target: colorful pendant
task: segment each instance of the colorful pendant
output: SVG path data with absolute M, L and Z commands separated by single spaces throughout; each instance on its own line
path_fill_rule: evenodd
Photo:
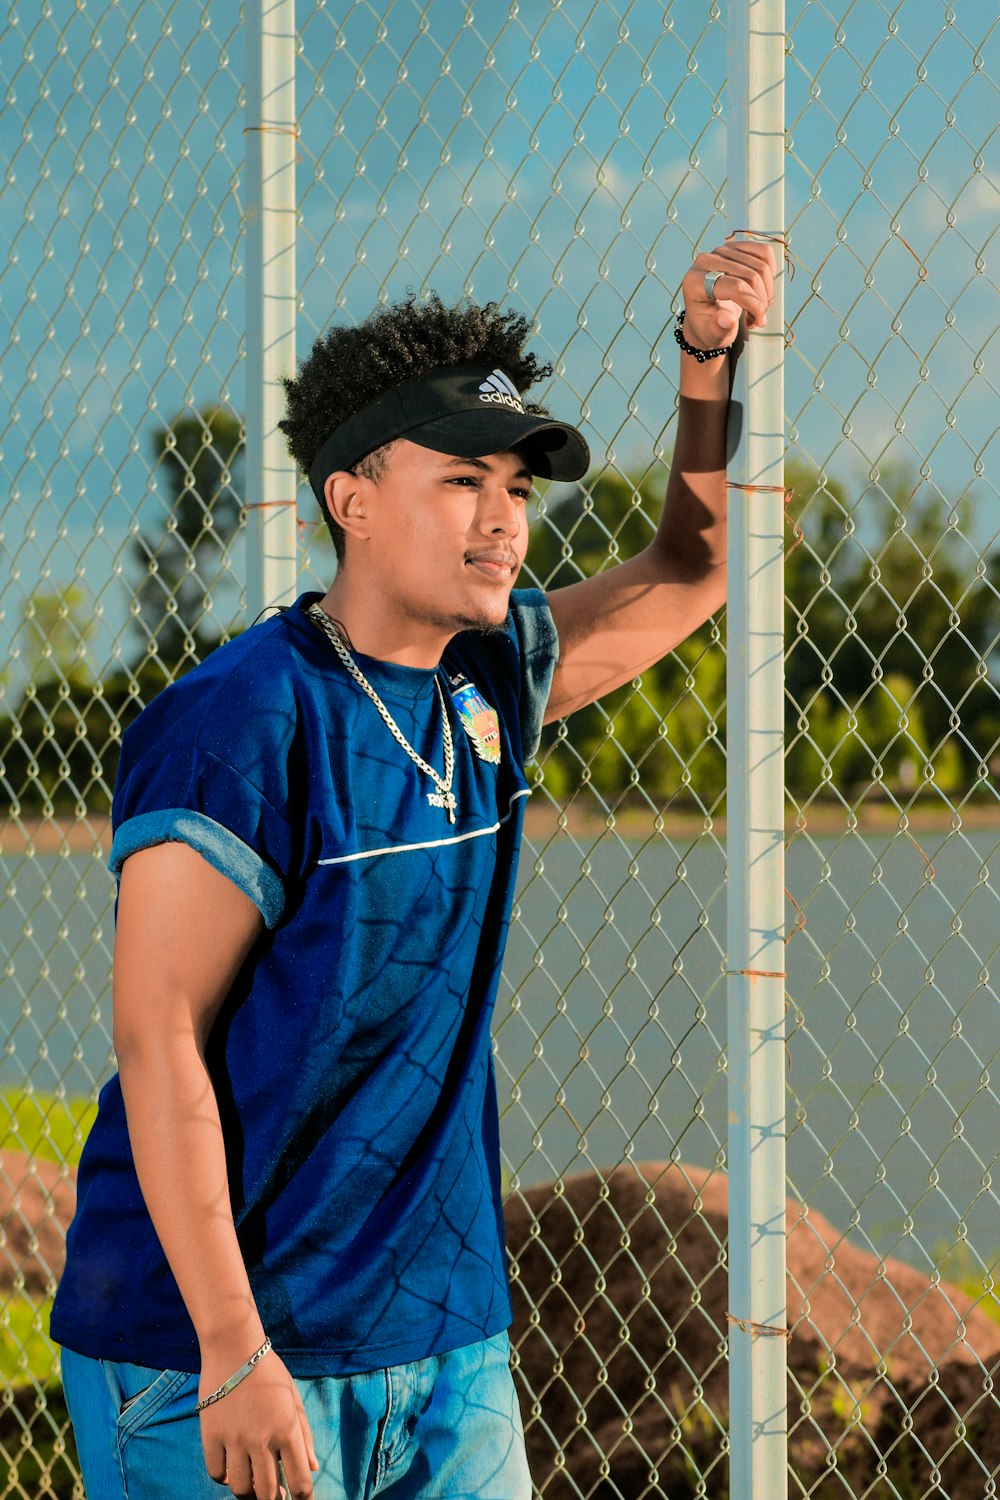
M 501 759 L 501 745 L 498 713 L 486 701 L 474 683 L 465 681 L 461 686 L 453 690 L 452 697 L 460 720 L 478 756 L 488 763 L 499 764 Z

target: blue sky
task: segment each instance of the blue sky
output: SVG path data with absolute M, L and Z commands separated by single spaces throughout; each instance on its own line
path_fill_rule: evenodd
M 725 235 L 725 10 L 673 0 L 458 5 L 452 1 L 335 4 L 299 1 L 300 348 L 333 316 L 353 320 L 410 286 L 509 302 L 536 320 L 536 345 L 558 368 L 550 399 L 560 415 L 583 422 L 598 460 L 639 468 L 670 445 L 676 355 L 668 334 L 678 285 L 692 253 Z M 25 595 L 39 584 L 81 583 L 101 619 L 91 645 L 100 672 L 125 624 L 129 594 L 122 559 L 131 528 L 156 516 L 157 479 L 149 464 L 151 432 L 185 407 L 218 401 L 243 408 L 242 36 L 232 0 L 137 0 L 111 8 L 86 0 L 74 7 L 14 5 L 0 40 L 7 104 L 0 121 L 7 175 L 0 226 L 3 420 L 4 544 L 12 575 L 2 599 L 6 632 L 15 638 Z M 1000 309 L 995 261 L 1000 155 L 996 11 L 988 1 L 823 4 L 789 0 L 787 219 L 797 274 L 786 290 L 786 314 L 794 339 L 785 370 L 791 449 L 861 491 L 891 462 L 922 466 L 944 499 L 977 496 L 976 549 L 996 535 L 996 490 L 988 475 L 997 408 L 993 353 Z

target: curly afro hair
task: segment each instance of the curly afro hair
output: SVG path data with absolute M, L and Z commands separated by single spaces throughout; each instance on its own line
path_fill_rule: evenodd
M 551 364 L 540 364 L 535 355 L 523 349 L 532 329 L 525 317 L 492 301 L 480 307 L 467 298 L 448 308 L 434 291 L 420 301 L 412 290 L 404 300 L 378 308 L 358 326 L 334 325 L 317 340 L 295 376 L 283 378 L 287 416 L 279 423 L 292 456 L 306 474 L 325 440 L 338 425 L 397 386 L 446 366 L 475 362 L 504 370 L 521 393 L 553 373 Z M 377 481 L 389 446 L 361 459 L 357 470 Z M 339 560 L 343 558 L 344 535 L 323 506 Z M 548 415 L 545 407 L 526 402 L 525 411 Z

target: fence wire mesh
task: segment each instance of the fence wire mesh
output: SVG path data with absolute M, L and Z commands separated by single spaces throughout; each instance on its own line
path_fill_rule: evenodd
M 996 17 L 978 0 L 944 6 L 789 2 L 786 76 L 788 281 L 787 848 L 790 1485 L 794 1495 L 994 1495 L 999 1464 L 996 1144 L 1000 559 L 990 455 L 999 409 L 990 359 L 1000 307 L 992 250 L 1000 198 Z M 243 624 L 243 244 L 240 196 L 244 18 L 220 0 L 59 5 L 10 5 L 0 40 L 5 88 L 3 431 L 6 669 L 1 679 L 4 903 L 3 1325 L 0 1496 L 82 1494 L 47 1327 L 80 1144 L 111 1057 L 109 987 L 113 884 L 105 869 L 109 799 L 122 727 L 164 685 Z M 725 621 L 722 616 L 640 680 L 550 731 L 541 749 L 495 1031 L 518 1378 L 536 1490 L 549 1497 L 728 1494 L 725 962 Z M 689 256 L 725 236 L 725 10 L 656 0 L 541 6 L 298 1 L 300 346 L 335 316 L 352 320 L 408 290 L 504 301 L 532 317 L 558 414 L 586 429 L 596 464 L 581 487 L 551 487 L 538 502 L 529 579 L 553 587 L 617 563 L 652 535 L 671 446 L 676 372 L 669 326 Z M 303 586 L 328 583 L 333 554 L 304 499 L 300 523 Z

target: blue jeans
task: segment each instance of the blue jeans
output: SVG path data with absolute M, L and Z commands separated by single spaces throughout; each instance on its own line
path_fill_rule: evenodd
M 509 1367 L 509 1340 L 504 1332 L 488 1340 L 416 1362 L 353 1376 L 297 1379 L 321 1466 L 314 1478 L 316 1500 L 366 1500 L 377 1495 L 406 1500 L 530 1500 L 531 1492 L 518 1404 Z M 63 1380 L 89 1500 L 224 1500 L 230 1493 L 207 1476 L 196 1413 L 198 1375 L 88 1358 L 64 1348 L 62 1355 Z

